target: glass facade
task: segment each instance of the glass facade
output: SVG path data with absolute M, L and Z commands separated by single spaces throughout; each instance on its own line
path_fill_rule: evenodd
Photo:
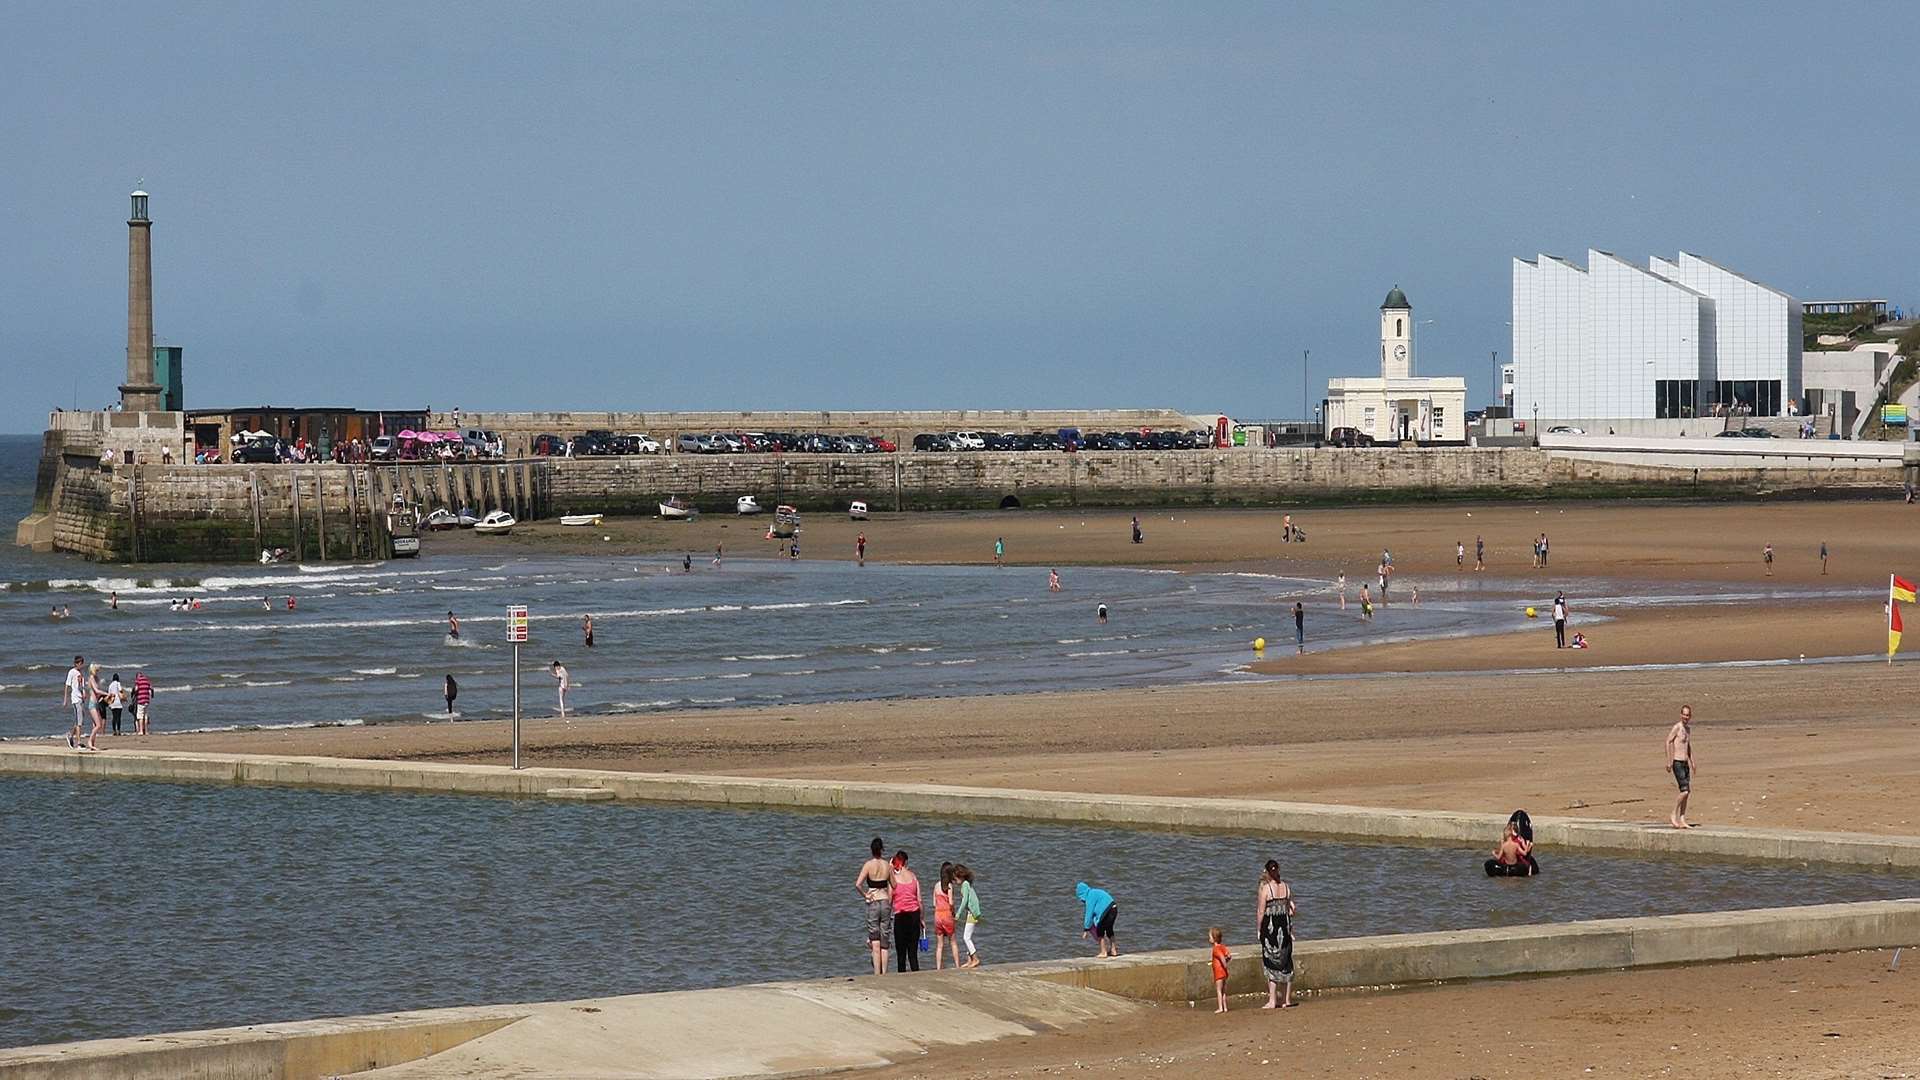
M 1696 415 L 1698 383 L 1691 380 L 1656 380 L 1655 385 L 1655 417 L 1662 419 L 1677 419 L 1690 418 Z

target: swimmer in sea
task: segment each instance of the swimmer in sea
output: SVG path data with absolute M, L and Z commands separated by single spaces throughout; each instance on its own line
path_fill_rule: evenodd
M 460 626 L 459 621 L 452 610 L 447 611 L 448 631 L 448 635 L 451 640 L 460 640 Z
M 1103 603 L 1098 605 L 1097 604 L 1096 615 L 1098 623 L 1103 625 L 1107 623 L 1108 619 L 1108 607 Z
M 265 597 L 261 597 L 262 611 L 271 612 L 272 606 L 269 598 Z
M 286 610 L 293 611 L 297 609 L 297 602 L 295 596 L 288 595 L 285 602 Z
M 684 554 L 683 559 L 683 572 L 691 573 L 691 557 L 690 552 Z
M 1060 579 L 1057 570 L 1050 569 L 1049 574 L 1049 582 L 1048 587 L 1050 592 L 1058 592 L 1062 591 Z
M 584 647 L 590 649 L 594 647 L 594 635 L 593 622 L 591 614 L 583 615 L 582 627 L 584 642 Z

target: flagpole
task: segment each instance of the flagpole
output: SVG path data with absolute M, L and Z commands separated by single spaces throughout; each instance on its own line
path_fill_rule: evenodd
M 1893 649 L 1891 645 L 1892 638 L 1893 612 L 1894 599 L 1893 594 L 1895 575 L 1890 572 L 1889 579 L 1889 587 L 1887 599 L 1887 629 L 1890 645 L 1886 662 L 1890 666 L 1893 660 Z

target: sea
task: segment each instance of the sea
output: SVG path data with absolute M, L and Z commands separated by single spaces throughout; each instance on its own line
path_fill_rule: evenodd
M 103 564 L 0 545 L 0 738 L 55 738 L 69 722 L 59 703 L 64 672 L 77 654 L 128 684 L 143 671 L 155 686 L 155 732 L 263 727 L 450 722 L 511 715 L 514 651 L 505 638 L 508 606 L 530 608 L 530 641 L 520 649 L 523 713 L 551 716 L 557 705 L 550 663 L 564 663 L 571 677 L 570 711 L 588 714 L 1154 685 L 1241 678 L 1255 638 L 1292 647 L 1291 603 L 1305 600 L 1312 648 L 1374 636 L 1472 633 L 1511 613 L 1471 598 L 1395 610 L 1390 630 L 1338 614 L 1330 582 L 1277 576 L 1062 566 L 1062 591 L 1049 592 L 1045 569 L 892 565 L 817 558 L 696 557 L 691 573 L 674 557 L 436 555 L 410 560 L 289 565 Z M 38 437 L 0 435 L 0 521 L 15 522 L 30 510 Z M 448 675 L 459 685 L 451 715 L 442 696 Z M 585 646 L 582 619 L 593 616 L 594 646 Z

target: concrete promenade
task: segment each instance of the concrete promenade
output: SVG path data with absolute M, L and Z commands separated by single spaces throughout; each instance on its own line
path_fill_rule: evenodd
M 1391 842 L 1430 842 L 1487 845 L 1497 839 L 1505 818 L 1497 814 L 1398 809 L 1244 799 L 1188 798 L 947 786 L 626 772 L 614 770 L 529 768 L 518 771 L 495 765 L 139 750 L 80 753 L 58 745 L 0 744 L 0 773 L 436 792 L 515 796 L 580 798 L 579 788 L 603 789 L 619 800 L 760 807 L 930 814 L 1319 836 Z M 1881 868 L 1920 868 L 1920 837 L 1716 826 L 1681 831 L 1647 824 L 1583 818 L 1535 816 L 1535 839 L 1550 847 L 1636 854 L 1665 854 L 1814 862 Z

